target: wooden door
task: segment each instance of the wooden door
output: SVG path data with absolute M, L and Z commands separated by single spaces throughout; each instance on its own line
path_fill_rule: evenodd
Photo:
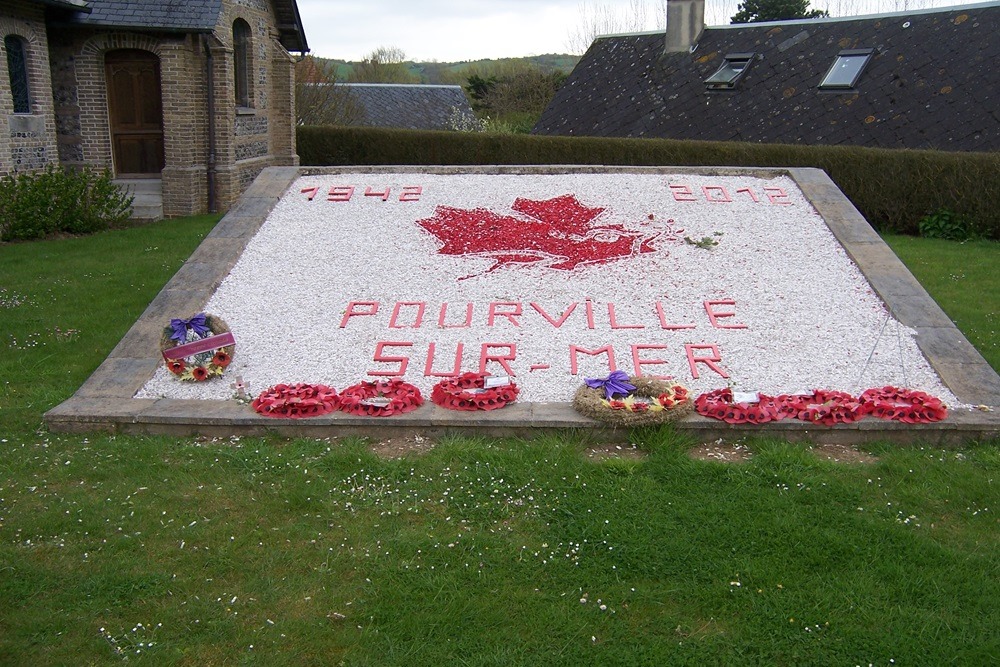
M 120 50 L 107 53 L 105 60 L 109 115 L 115 169 L 117 176 L 140 177 L 158 177 L 164 166 L 164 153 L 162 100 L 158 56 L 148 52 L 135 50 Z

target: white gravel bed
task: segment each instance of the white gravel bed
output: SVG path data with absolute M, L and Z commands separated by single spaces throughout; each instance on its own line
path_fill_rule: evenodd
M 516 345 L 516 358 L 509 362 L 525 402 L 569 401 L 584 378 L 608 375 L 608 355 L 577 354 L 578 374 L 571 374 L 571 346 L 593 351 L 610 345 L 618 368 L 634 375 L 633 345 L 658 345 L 638 351 L 640 359 L 664 362 L 640 367 L 646 375 L 671 375 L 697 393 L 725 386 L 773 394 L 823 388 L 855 392 L 888 384 L 926 390 L 953 406 L 957 403 L 917 348 L 911 331 L 896 322 L 791 179 L 679 175 L 582 174 L 564 175 L 358 174 L 301 177 L 287 192 L 204 309 L 226 320 L 237 339 L 234 361 L 222 378 L 200 383 L 180 382 L 162 366 L 136 397 L 143 398 L 224 399 L 232 396 L 231 381 L 241 375 L 254 395 L 276 383 L 323 383 L 340 389 L 373 377 L 370 371 L 395 372 L 401 363 L 374 361 L 378 342 L 412 344 L 385 347 L 383 355 L 409 358 L 404 378 L 427 394 L 440 377 L 425 377 L 428 349 L 435 344 L 434 374 L 452 371 L 459 342 L 465 347 L 460 370 L 479 370 L 482 344 Z M 605 208 L 591 223 L 602 243 L 629 231 L 654 250 L 566 270 L 552 267 L 559 259 L 505 264 L 491 271 L 494 261 L 487 256 L 438 254 L 444 243 L 416 222 L 434 216 L 437 206 L 484 210 L 530 222 L 510 208 L 518 198 L 540 201 L 573 194 L 584 206 Z M 691 377 L 687 345 L 716 345 L 726 379 L 705 364 L 695 364 L 700 377 Z M 712 327 L 704 302 L 734 300 L 735 305 L 714 305 L 714 311 L 735 313 L 717 320 L 722 325 L 747 325 L 741 329 Z M 377 313 L 344 318 L 351 302 L 378 302 Z M 474 312 L 470 327 L 438 327 L 441 304 L 448 303 L 446 324 L 462 324 L 469 302 Z M 425 303 L 422 325 L 414 328 L 417 306 L 401 306 L 395 329 L 389 326 L 396 303 Z M 326 201 L 331 185 L 356 187 L 350 201 Z M 574 309 L 557 328 L 529 304 L 535 303 L 555 321 L 575 302 Z M 406 186 L 423 188 L 418 201 L 398 201 Z M 718 245 L 702 249 L 682 239 L 714 239 Z M 668 325 L 693 324 L 695 328 L 663 329 L 657 302 Z M 491 302 L 497 312 L 521 312 L 520 316 L 489 318 Z M 390 188 L 390 198 L 364 195 L 366 186 L 378 193 Z M 619 328 L 609 323 L 608 303 L 613 305 Z M 498 362 L 489 362 L 486 371 L 506 374 Z M 163 313 L 165 326 L 171 317 L 189 317 L 194 313 Z M 319 187 L 312 202 L 301 189 Z M 372 306 L 355 306 L 354 312 L 368 312 Z

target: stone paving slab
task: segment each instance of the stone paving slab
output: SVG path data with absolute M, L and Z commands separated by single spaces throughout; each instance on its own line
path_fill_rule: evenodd
M 47 412 L 45 416 L 46 422 L 51 430 L 64 432 L 107 431 L 117 431 L 123 425 L 135 422 L 140 415 L 150 408 L 155 401 L 150 399 L 134 399 L 126 401 L 111 402 L 104 398 L 94 398 L 82 396 L 78 393 L 72 400 L 68 400 Z
M 464 413 L 446 410 L 430 403 L 402 416 L 370 418 L 337 413 L 305 419 L 276 419 L 260 416 L 247 406 L 223 401 L 133 399 L 112 405 L 100 398 L 81 398 L 66 402 L 46 414 L 46 422 L 51 430 L 66 432 L 106 431 L 123 433 L 186 436 L 252 435 L 271 434 L 286 437 L 322 438 L 355 435 L 377 438 L 412 436 L 438 437 L 454 433 L 529 438 L 540 434 L 575 430 L 586 431 L 592 438 L 607 442 L 628 442 L 629 429 L 611 427 L 577 414 L 569 404 L 516 404 L 495 412 Z M 825 444 L 856 444 L 869 442 L 918 443 L 935 446 L 951 446 L 1000 435 L 1000 416 L 996 413 L 960 412 L 939 423 L 914 426 L 892 421 L 867 419 L 855 424 L 824 427 L 791 420 L 762 425 L 730 425 L 693 414 L 673 426 L 699 442 L 739 440 L 750 437 L 768 437 Z
M 161 360 L 156 358 L 128 358 L 108 357 L 84 383 L 73 397 L 97 399 L 107 399 L 107 403 L 114 403 L 130 399 L 139 391 L 158 366 Z
M 437 437 L 450 433 L 529 437 L 545 432 L 579 430 L 609 442 L 627 442 L 629 430 L 614 428 L 578 414 L 568 403 L 516 403 L 493 412 L 455 412 L 428 403 L 412 413 L 386 418 L 358 417 L 340 413 L 299 420 L 273 419 L 257 415 L 250 407 L 231 401 L 133 399 L 162 362 L 158 353 L 164 313 L 195 312 L 202 309 L 284 193 L 300 174 L 366 173 L 507 174 L 600 173 L 657 173 L 768 177 L 788 174 L 804 193 L 900 323 L 918 330 L 917 343 L 947 387 L 964 403 L 992 407 L 993 411 L 953 411 L 944 422 L 917 426 L 875 419 L 831 427 L 818 427 L 794 419 L 765 425 L 732 425 L 694 415 L 674 423 L 674 427 L 701 442 L 757 436 L 826 444 L 852 444 L 881 441 L 905 444 L 953 445 L 1000 435 L 1000 378 L 823 171 L 816 169 L 766 169 L 666 167 L 608 167 L 591 165 L 566 167 L 538 166 L 432 167 L 397 166 L 322 168 L 277 167 L 264 170 L 233 209 L 222 219 L 96 371 L 71 398 L 45 414 L 45 421 L 50 430 L 62 432 L 111 431 L 124 433 L 215 436 L 269 434 L 287 437 L 328 437 L 358 435 L 376 438 L 414 436 Z

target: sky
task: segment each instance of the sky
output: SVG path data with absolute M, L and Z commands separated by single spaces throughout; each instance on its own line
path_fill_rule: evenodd
M 609 0 L 590 2 L 579 0 L 369 0 L 365 3 L 332 0 L 296 0 L 312 54 L 322 57 L 357 61 L 381 46 L 401 48 L 409 60 L 453 62 L 559 53 L 581 53 L 591 41 L 590 33 L 602 34 L 656 29 L 663 25 L 662 2 L 654 0 Z M 857 15 L 966 4 L 957 0 L 812 0 L 809 7 L 828 10 L 832 16 Z M 706 0 L 706 23 L 710 25 L 726 24 L 737 10 L 738 0 Z M 636 21 L 637 9 L 646 13 L 645 21 Z

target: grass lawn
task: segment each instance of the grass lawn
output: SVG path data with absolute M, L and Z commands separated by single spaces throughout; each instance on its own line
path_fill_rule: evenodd
M 885 240 L 915 276 L 996 371 L 1000 372 L 1000 243 L 988 241 L 957 242 L 898 235 L 887 235 Z
M 972 443 L 958 450 L 873 446 L 874 463 L 830 463 L 803 446 L 762 439 L 747 442 L 752 458 L 739 464 L 691 459 L 689 441 L 667 429 L 634 432 L 645 457 L 596 460 L 583 454 L 590 443 L 574 434 L 533 440 L 441 439 L 427 454 L 378 458 L 364 440 L 196 439 L 47 433 L 41 425 L 42 412 L 68 397 L 102 360 L 214 223 L 214 218 L 195 218 L 79 238 L 0 246 L 0 664 L 296 665 L 740 665 L 997 664 L 1000 660 L 1000 488 L 1000 442 Z M 997 244 L 960 244 L 894 237 L 889 242 L 996 368 L 996 336 Z

